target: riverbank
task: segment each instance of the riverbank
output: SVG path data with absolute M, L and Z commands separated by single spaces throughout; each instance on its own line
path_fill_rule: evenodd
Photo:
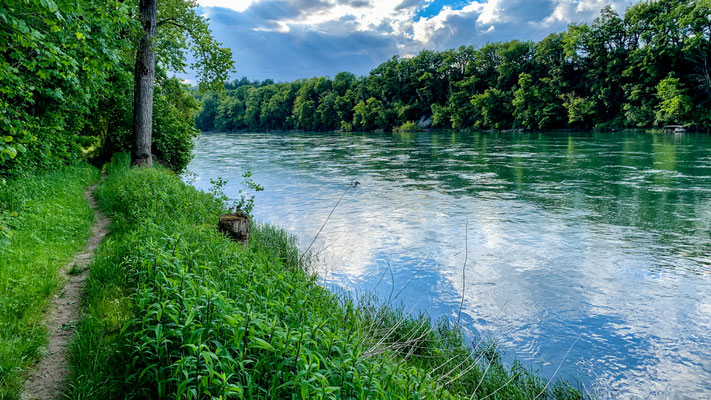
M 466 347 L 460 334 L 444 322 L 435 325 L 425 316 L 410 316 L 374 302 L 354 302 L 347 298 L 339 298 L 317 284 L 315 278 L 300 261 L 293 238 L 270 226 L 255 225 L 249 247 L 244 248 L 216 233 L 215 224 L 223 206 L 217 199 L 183 183 L 178 177 L 162 169 L 144 170 L 128 169 L 128 158 L 118 158 L 107 169 L 107 179 L 95 191 L 100 205 L 113 219 L 112 232 L 100 249 L 87 288 L 83 317 L 72 350 L 73 375 L 69 383 L 69 397 L 109 398 L 131 396 L 147 397 L 196 398 L 204 395 L 245 398 L 406 398 L 470 398 L 476 391 L 476 397 L 531 398 L 582 398 L 581 394 L 564 383 L 551 383 L 517 363 L 511 369 L 503 365 L 493 345 L 480 343 L 473 349 Z
M 63 295 L 58 290 L 63 284 L 57 272 L 74 253 L 84 246 L 95 216 L 84 197 L 85 189 L 100 178 L 98 169 L 85 165 L 65 168 L 50 174 L 13 180 L 0 189 L 0 311 L 0 399 L 14 399 L 18 397 L 28 370 L 41 356 L 41 349 L 47 342 L 48 335 L 45 326 L 46 311 L 52 297 Z
M 407 126 L 399 126 L 390 131 L 382 129 L 367 131 L 349 131 L 339 130 L 323 131 L 319 133 L 329 134 L 352 134 L 375 133 L 386 133 L 390 132 L 394 134 L 417 133 L 527 133 L 537 132 L 548 133 L 634 133 L 643 132 L 649 134 L 670 134 L 690 133 L 695 134 L 711 133 L 708 129 L 698 129 L 690 128 L 686 129 L 682 132 L 673 132 L 660 128 L 647 128 L 643 129 L 627 128 L 606 128 L 584 129 L 552 129 L 542 130 L 519 128 L 493 129 L 446 129 L 426 128 Z M 238 130 L 222 131 L 217 130 L 203 131 L 204 134 L 227 133 L 233 134 L 248 133 L 271 133 L 280 134 L 292 132 L 295 133 L 305 133 L 312 132 L 307 130 L 289 129 L 256 130 L 248 129 L 242 129 Z

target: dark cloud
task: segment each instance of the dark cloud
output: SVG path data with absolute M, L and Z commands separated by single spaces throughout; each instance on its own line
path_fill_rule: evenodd
M 261 79 L 270 78 L 280 81 L 287 81 L 315 76 L 332 76 L 341 71 L 349 71 L 359 74 L 366 74 L 374 66 L 397 53 L 397 47 L 393 38 L 374 32 L 356 31 L 352 16 L 329 23 L 334 25 L 334 29 L 311 29 L 301 26 L 292 26 L 289 32 L 254 30 L 265 26 L 264 21 L 256 21 L 250 18 L 254 15 L 249 9 L 242 13 L 220 8 L 210 8 L 208 15 L 211 20 L 210 25 L 216 38 L 226 46 L 232 49 L 236 63 L 237 71 L 236 76 L 246 76 L 252 79 Z M 338 33 L 331 33 L 338 27 Z

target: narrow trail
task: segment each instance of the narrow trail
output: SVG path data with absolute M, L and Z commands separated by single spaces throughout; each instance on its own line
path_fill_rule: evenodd
M 66 379 L 69 373 L 67 361 L 69 343 L 73 336 L 75 327 L 80 315 L 81 298 L 88 275 L 88 268 L 96 249 L 108 232 L 108 228 L 110 221 L 97 207 L 93 194 L 96 184 L 87 189 L 85 196 L 94 212 L 95 220 L 90 237 L 84 249 L 75 255 L 74 259 L 62 267 L 59 272 L 60 280 L 66 283 L 53 299 L 47 316 L 47 329 L 50 334 L 49 343 L 45 350 L 47 354 L 40 360 L 24 385 L 21 400 L 53 400 L 61 397 Z

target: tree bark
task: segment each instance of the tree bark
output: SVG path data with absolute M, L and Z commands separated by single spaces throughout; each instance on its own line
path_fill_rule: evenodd
M 225 214 L 220 216 L 218 226 L 218 230 L 226 234 L 230 238 L 235 241 L 240 242 L 246 245 L 249 243 L 250 231 L 250 218 L 246 213 L 238 211 L 232 214 Z
M 135 68 L 134 107 L 134 140 L 132 148 L 131 161 L 132 165 L 142 167 L 152 167 L 152 156 L 151 152 L 152 140 L 153 98 L 155 71 L 154 39 L 156 35 L 157 22 L 157 0 L 140 0 L 140 14 L 145 35 L 141 38 L 137 53 Z

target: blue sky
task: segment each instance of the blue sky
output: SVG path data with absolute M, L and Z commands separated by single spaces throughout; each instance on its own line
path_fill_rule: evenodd
M 348 71 L 361 75 L 395 55 L 406 57 L 425 49 L 443 50 L 464 45 L 480 46 L 488 42 L 516 39 L 539 40 L 549 33 L 565 30 L 568 23 L 592 21 L 606 4 L 611 4 L 621 15 L 633 0 L 348 0 L 198 0 L 201 14 L 210 18 L 210 25 L 217 40 L 231 48 L 235 57 L 237 72 L 234 77 L 246 76 L 251 79 L 271 78 L 281 82 L 316 76 L 332 76 L 341 71 Z

